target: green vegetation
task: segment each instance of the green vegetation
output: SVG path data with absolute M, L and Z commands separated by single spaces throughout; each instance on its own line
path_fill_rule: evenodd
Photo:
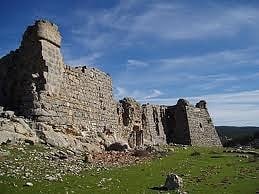
M 77 194 L 84 193 L 89 193 L 93 194 L 98 193 L 130 193 L 134 194 L 139 193 L 158 193 L 158 191 L 150 189 L 153 187 L 158 187 L 164 184 L 166 176 L 169 172 L 174 172 L 184 179 L 184 190 L 190 193 L 228 193 L 240 193 L 253 194 L 259 191 L 259 161 L 253 156 L 246 158 L 237 157 L 237 154 L 229 153 L 223 153 L 223 149 L 213 148 L 199 148 L 189 147 L 188 149 L 178 148 L 168 153 L 168 156 L 144 163 L 127 167 L 107 169 L 103 168 L 102 169 L 96 168 L 81 173 L 80 176 L 66 176 L 62 182 L 58 181 L 48 181 L 44 180 L 36 182 L 7 177 L 0 176 L 0 194 L 19 193 L 19 194 L 26 193 L 53 193 L 68 194 L 73 193 Z M 32 182 L 34 186 L 30 187 L 22 186 L 27 182 Z M 170 193 L 166 191 L 165 193 Z

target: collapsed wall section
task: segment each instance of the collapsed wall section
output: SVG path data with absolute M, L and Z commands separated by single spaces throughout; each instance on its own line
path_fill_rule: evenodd
M 140 146 L 144 144 L 144 134 L 142 126 L 142 111 L 141 104 L 137 102 L 132 98 L 125 98 L 121 100 L 120 100 L 118 104 L 117 103 L 117 108 L 118 128 L 120 129 L 119 134 L 119 136 L 123 139 L 128 142 L 129 146 L 133 148 L 133 147 Z
M 135 147 L 140 146 L 146 144 L 146 145 L 155 144 L 165 144 L 166 140 L 164 131 L 165 129 L 165 106 L 147 104 L 143 105 L 140 104 L 131 98 L 125 98 L 119 102 L 117 106 L 118 122 L 118 126 L 120 129 L 119 133 L 122 138 L 128 141 L 130 147 Z
M 146 144 L 165 144 L 166 142 L 165 129 L 165 118 L 166 120 L 165 113 L 166 108 L 165 106 L 155 105 L 146 104 L 142 105 L 143 114 L 142 115 L 142 127 L 144 131 L 144 135 L 146 142 Z
M 187 106 L 189 105 L 187 101 L 182 99 L 178 100 L 177 104 L 173 106 L 168 106 L 166 110 L 166 131 L 167 143 L 173 143 L 180 144 L 189 145 L 191 144 L 189 127 L 188 122 L 186 107 Z

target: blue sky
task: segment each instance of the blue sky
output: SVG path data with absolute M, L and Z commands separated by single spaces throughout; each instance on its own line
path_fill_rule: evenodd
M 190 0 L 116 0 L 60 1 L 48 0 L 40 1 L 36 0 L 20 1 L 1 0 L 0 15 L 1 28 L 0 33 L 0 57 L 18 47 L 26 26 L 32 24 L 35 19 L 48 19 L 58 25 L 63 36 L 62 49 L 65 63 L 72 65 L 81 65 L 85 64 L 99 68 L 112 75 L 114 86 L 114 94 L 117 99 L 127 96 L 134 96 L 138 101 L 171 105 L 175 104 L 178 98 L 185 98 L 195 103 L 201 99 L 207 100 L 210 112 L 216 125 L 250 125 L 259 126 L 259 1 L 239 0 L 216 0 L 212 1 Z

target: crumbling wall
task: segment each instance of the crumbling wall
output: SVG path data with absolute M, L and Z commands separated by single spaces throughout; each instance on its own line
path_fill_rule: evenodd
M 144 144 L 148 145 L 149 144 L 166 144 L 166 139 L 164 131 L 165 129 L 165 111 L 166 107 L 158 105 L 154 105 L 146 104 L 142 105 L 137 102 L 131 98 L 125 98 L 119 102 L 117 106 L 118 121 L 118 125 L 120 129 L 120 136 L 126 140 L 132 148 L 133 147 L 140 146 Z
M 144 141 L 143 136 L 143 131 L 141 121 L 142 123 L 142 111 L 141 104 L 137 102 L 132 98 L 125 98 L 121 100 L 120 100 L 118 104 L 117 103 L 117 108 L 118 128 L 120 129 L 119 136 L 122 138 L 126 141 L 127 141 L 130 147 L 134 147 L 143 145 Z
M 189 104 L 186 100 L 180 99 L 175 106 L 171 106 L 167 107 L 166 112 L 166 132 L 167 142 L 170 143 L 174 142 L 173 143 L 189 145 L 191 144 L 190 137 L 190 135 L 188 121 L 186 110 L 185 106 L 189 106 Z
M 165 106 L 155 105 L 145 104 L 143 105 L 142 106 L 143 111 L 142 116 L 142 126 L 144 133 L 144 140 L 145 144 L 165 144 L 166 142 L 165 129 L 165 111 L 166 107 Z
M 61 37 L 57 26 L 47 21 L 36 21 L 34 25 L 28 27 L 24 34 L 21 46 L 15 51 L 0 60 L 0 68 L 1 72 L 0 85 L 1 89 L 0 98 L 1 105 L 15 111 L 19 114 L 31 118 L 36 121 L 48 123 L 54 127 L 78 129 L 86 133 L 96 131 L 102 132 L 107 129 L 111 130 L 117 129 L 116 112 L 116 104 L 113 99 L 112 90 L 112 82 L 110 76 L 105 73 L 93 68 L 84 67 L 74 68 L 64 65 L 62 55 L 60 50 L 61 42 Z
M 46 67 L 43 59 L 41 54 L 42 52 L 42 48 L 41 44 L 37 35 L 37 31 L 35 30 L 36 26 L 29 26 L 24 34 L 20 47 L 16 50 L 11 52 L 7 55 L 0 59 L 0 105 L 8 109 L 14 110 L 18 115 L 23 115 L 27 117 L 31 117 L 34 109 L 38 108 L 40 106 L 38 102 L 40 97 L 40 91 L 44 89 L 44 84 L 47 82 L 42 72 L 46 71 Z
M 84 66 L 76 68 L 64 65 L 62 55 L 60 50 L 61 44 L 61 36 L 56 25 L 47 21 L 39 20 L 33 25 L 28 27 L 24 34 L 20 47 L 16 50 L 11 52 L 0 60 L 0 106 L 4 107 L 8 110 L 13 110 L 18 115 L 24 116 L 36 122 L 40 122 L 41 126 L 46 126 L 47 131 L 52 131 L 68 134 L 82 137 L 86 141 L 85 137 L 95 139 L 98 132 L 111 136 L 111 139 L 123 139 L 127 141 L 131 147 L 140 146 L 144 144 L 159 144 L 169 142 L 193 145 L 221 145 L 215 129 L 208 112 L 205 101 L 200 101 L 195 107 L 189 104 L 187 100 L 180 99 L 175 106 L 145 105 L 142 106 L 132 98 L 125 98 L 117 103 L 113 98 L 111 77 L 102 71 Z

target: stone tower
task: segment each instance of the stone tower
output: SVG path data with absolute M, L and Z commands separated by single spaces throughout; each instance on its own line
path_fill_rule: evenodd
M 56 25 L 44 20 L 39 20 L 33 25 L 28 27 L 23 36 L 21 46 L 17 50 L 2 58 L 0 62 L 1 74 L 0 83 L 2 90 L 0 98 L 0 103 L 6 107 L 16 111 L 18 113 L 30 117 L 38 114 L 43 105 L 39 103 L 45 94 L 51 96 L 59 94 L 60 86 L 63 76 L 64 68 L 62 56 L 60 51 L 61 37 Z
M 81 129 L 89 132 L 94 130 L 101 131 L 105 129 L 117 129 L 116 114 L 116 103 L 113 98 L 111 77 L 107 74 L 95 68 L 81 67 L 71 67 L 64 64 L 60 48 L 61 46 L 61 36 L 56 25 L 48 21 L 42 20 L 38 20 L 33 25 L 28 27 L 25 32 L 20 47 L 15 51 L 0 59 L 0 104 L 8 109 L 13 110 L 18 114 L 32 119 L 36 121 L 48 123 L 49 125 Z
M 219 138 L 211 118 L 207 109 L 206 102 L 203 100 L 196 104 L 196 106 L 191 105 L 188 101 L 183 99 L 179 99 L 176 105 L 167 107 L 166 111 L 167 117 L 167 125 L 166 129 L 167 137 L 167 142 L 171 142 L 176 143 L 189 145 L 204 146 L 222 146 Z

